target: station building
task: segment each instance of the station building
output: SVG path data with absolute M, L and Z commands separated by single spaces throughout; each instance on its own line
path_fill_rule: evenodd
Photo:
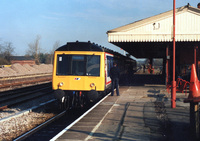
M 108 39 L 109 42 L 123 49 L 133 56 L 137 58 L 146 58 L 150 59 L 151 64 L 153 58 L 163 58 L 163 71 L 166 79 L 166 83 L 171 82 L 172 78 L 172 74 L 167 72 L 172 72 L 173 48 L 173 10 L 171 10 L 145 19 L 139 20 L 134 22 L 111 30 L 107 31 Z M 188 5 L 182 7 L 176 8 L 176 27 L 175 25 L 176 31 L 175 39 L 176 43 L 176 77 L 180 76 L 185 77 L 189 68 L 193 63 L 200 64 L 200 57 L 199 53 L 200 53 L 199 49 L 200 45 L 200 9 L 190 6 L 190 4 L 186 4 Z

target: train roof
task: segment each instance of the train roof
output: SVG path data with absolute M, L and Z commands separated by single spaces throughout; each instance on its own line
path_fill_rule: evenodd
M 99 46 L 93 43 L 89 42 L 80 42 L 76 41 L 78 42 L 69 42 L 65 45 L 58 48 L 56 51 L 96 51 L 103 52 L 103 49 Z
M 131 57 L 125 56 L 119 53 L 109 49 L 102 46 L 97 45 L 99 44 L 91 43 L 90 41 L 86 42 L 81 42 L 78 41 L 74 42 L 68 42 L 67 44 L 60 47 L 55 51 L 93 51 L 106 52 L 112 54 L 116 57 L 118 58 L 120 58 L 118 57 L 123 58 L 127 60 L 134 61 L 136 60 L 129 58 Z

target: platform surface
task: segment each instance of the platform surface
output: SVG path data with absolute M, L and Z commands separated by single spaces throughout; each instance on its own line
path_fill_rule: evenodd
M 56 140 L 60 141 L 65 140 L 81 141 L 79 140 L 92 141 L 111 141 L 109 140 L 132 141 L 138 140 L 145 141 L 152 141 L 156 140 L 160 141 L 165 140 L 176 141 L 181 140 L 187 141 L 192 140 L 189 129 L 190 129 L 189 120 L 189 104 L 182 101 L 188 96 L 181 93 L 177 93 L 176 108 L 174 109 L 171 108 L 171 101 L 170 94 L 168 94 L 164 85 L 145 85 L 143 86 L 120 86 L 120 96 L 116 96 L 116 92 L 114 96 L 109 96 L 99 105 L 76 124 Z

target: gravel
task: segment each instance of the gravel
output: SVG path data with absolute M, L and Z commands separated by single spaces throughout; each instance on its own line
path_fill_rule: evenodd
M 0 120 L 0 140 L 12 140 L 22 134 L 28 131 L 47 120 L 55 115 L 54 113 L 47 111 L 49 112 L 45 112 L 45 108 L 49 108 L 49 106 L 47 107 L 44 106 L 42 109 L 30 112 L 28 114 L 19 116 L 13 118 L 9 118 L 9 120 L 2 121 Z M 4 109 L 3 111 L 0 111 L 0 119 L 11 116 L 12 115 L 14 115 L 24 110 L 28 109 L 32 107 L 37 106 L 42 103 L 46 102 L 52 99 L 53 99 L 53 94 L 50 94 L 41 98 L 30 101 L 13 107 L 8 109 Z M 54 105 L 53 107 L 55 108 L 56 106 Z
M 22 65 L 17 63 L 15 64 L 14 64 L 10 67 L 0 68 L 0 77 L 18 76 L 22 75 L 33 74 L 47 73 L 51 73 L 53 69 L 53 65 L 52 64 L 48 64 L 32 65 L 27 65 L 29 64 Z
M 32 107 L 40 104 L 50 100 L 53 99 L 54 99 L 54 98 L 53 94 L 51 94 L 44 96 L 27 102 L 26 102 L 22 104 L 11 107 L 12 108 L 5 109 L 1 111 L 0 112 L 0 120 L 3 118 L 10 116 L 22 111 Z
M 33 128 L 42 123 L 48 119 L 54 116 L 54 113 L 50 112 L 45 112 L 45 110 L 30 112 L 28 114 L 20 116 L 14 118 L 10 118 L 10 119 L 5 121 L 1 121 L 1 119 L 14 115 L 22 111 L 38 105 L 42 103 L 46 102 L 54 98 L 52 94 L 47 95 L 41 98 L 30 101 L 4 110 L 0 111 L 0 141 L 3 140 L 12 140 L 18 136 L 28 131 Z M 8 77 L 13 76 L 29 75 L 33 74 L 37 74 L 52 73 L 53 68 L 53 64 L 48 64 L 34 65 L 32 66 L 27 64 L 23 65 L 18 64 L 14 64 L 10 67 L 0 68 L 0 78 Z
M 8 121 L 2 122 L 0 126 L 0 140 L 12 140 L 17 137 L 30 130 L 40 124 L 44 122 L 50 118 L 54 116 L 54 114 L 52 113 L 34 112 L 30 112 L 29 114 L 20 116 L 20 117 L 13 118 Z

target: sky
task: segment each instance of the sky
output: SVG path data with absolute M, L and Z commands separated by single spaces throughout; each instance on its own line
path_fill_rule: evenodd
M 107 31 L 133 22 L 159 14 L 173 9 L 173 0 L 0 0 L 0 44 L 7 42 L 11 42 L 14 49 L 14 55 L 25 55 L 28 49 L 28 44 L 33 43 L 38 35 L 41 37 L 40 44 L 43 53 L 49 53 L 53 48 L 55 42 L 59 41 L 60 46 L 66 44 L 67 42 L 82 41 L 90 41 L 123 54 L 122 50 L 108 42 Z M 191 6 L 196 7 L 200 0 L 176 0 L 176 8 L 184 6 L 190 3 Z

